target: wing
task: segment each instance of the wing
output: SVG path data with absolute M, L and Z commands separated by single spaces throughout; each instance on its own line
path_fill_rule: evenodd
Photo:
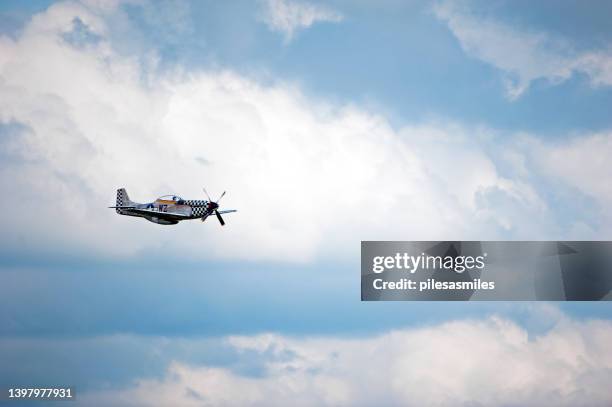
M 223 214 L 237 212 L 237 210 L 222 210 L 217 212 L 220 214 Z
M 120 209 L 133 209 L 137 207 L 134 206 L 111 206 L 107 208 Z
M 191 218 L 190 216 L 185 214 L 172 212 L 162 212 L 155 210 L 146 209 L 140 208 L 140 209 L 132 207 L 133 208 L 129 208 L 130 212 L 147 216 L 154 216 L 158 218 L 175 220 L 180 219 L 186 219 Z

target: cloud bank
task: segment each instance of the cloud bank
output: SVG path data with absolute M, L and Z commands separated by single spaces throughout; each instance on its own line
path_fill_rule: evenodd
M 580 51 L 569 41 L 547 33 L 515 27 L 493 19 L 475 15 L 463 2 L 445 1 L 437 4 L 434 8 L 434 13 L 438 19 L 444 21 L 457 39 L 466 53 L 504 72 L 507 97 L 513 101 L 523 95 L 533 81 L 543 79 L 552 84 L 559 84 L 569 79 L 572 75 L 580 73 L 588 77 L 592 86 L 612 86 L 612 51 L 608 49 L 589 51 Z
M 0 219 L 15 235 L 3 236 L 3 248 L 13 252 L 79 253 L 116 256 L 155 253 L 173 256 L 309 262 L 316 257 L 354 255 L 360 240 L 425 240 L 518 238 L 529 239 L 606 237 L 612 223 L 603 210 L 610 200 L 605 158 L 612 153 L 610 133 L 589 134 L 561 143 L 544 142 L 532 135 L 505 135 L 493 129 L 438 120 L 393 128 L 383 115 L 351 104 L 332 104 L 304 95 L 296 85 L 279 82 L 265 84 L 228 70 L 191 71 L 179 66 L 170 70 L 159 70 L 154 50 L 144 55 L 125 55 L 115 50 L 109 34 L 119 9 L 64 1 L 33 17 L 16 39 L 0 36 L 0 152 L 5 163 L 0 171 L 0 185 L 24 217 L 2 210 Z M 114 203 L 115 188 L 126 187 L 132 199 L 141 202 L 169 193 L 191 198 L 203 197 L 202 185 L 214 196 L 227 189 L 224 206 L 240 210 L 227 219 L 229 225 L 222 230 L 216 223 L 185 222 L 168 229 L 140 219 L 121 217 L 105 207 Z M 582 197 L 583 206 L 566 206 L 558 202 L 572 202 L 577 195 Z
M 247 374 L 220 367 L 190 365 L 180 362 L 172 363 L 163 379 L 142 379 L 133 388 L 117 393 L 100 393 L 88 396 L 98 401 L 106 400 L 115 405 L 309 405 L 369 405 L 504 406 L 598 406 L 609 405 L 612 401 L 608 386 L 612 378 L 612 359 L 608 346 L 612 338 L 612 324 L 608 321 L 591 321 L 579 322 L 558 314 L 558 321 L 551 329 L 537 336 L 529 335 L 527 331 L 512 321 L 495 316 L 480 320 L 452 321 L 428 327 L 396 330 L 375 337 L 348 339 L 331 337 L 293 338 L 275 334 L 230 337 L 225 340 L 243 359 L 260 358 L 263 368 L 260 374 Z

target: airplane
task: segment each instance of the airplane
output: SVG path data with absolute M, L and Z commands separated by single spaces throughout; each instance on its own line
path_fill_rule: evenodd
M 121 188 L 117 190 L 116 205 L 108 207 L 115 209 L 117 214 L 144 218 L 151 222 L 163 225 L 173 225 L 183 220 L 199 219 L 203 222 L 214 213 L 221 225 L 226 225 L 221 215 L 222 214 L 237 212 L 236 210 L 218 210 L 219 206 L 218 202 L 225 194 L 225 190 L 216 201 L 212 201 L 205 188 L 203 188 L 208 200 L 185 200 L 178 196 L 174 195 L 167 195 L 157 198 L 154 202 L 148 203 L 137 203 L 130 200 L 125 188 Z

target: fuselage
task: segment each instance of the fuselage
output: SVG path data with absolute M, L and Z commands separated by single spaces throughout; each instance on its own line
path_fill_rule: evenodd
M 213 213 L 217 207 L 216 203 L 205 200 L 185 200 L 179 197 L 173 196 L 161 197 L 150 203 L 141 203 L 131 202 L 133 208 L 117 209 L 117 213 L 128 216 L 142 217 L 152 222 L 164 225 L 176 224 L 181 220 L 199 219 L 204 220 Z

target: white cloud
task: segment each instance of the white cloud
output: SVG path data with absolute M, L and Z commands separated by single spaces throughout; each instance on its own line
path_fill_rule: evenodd
M 487 63 L 504 72 L 507 96 L 511 101 L 519 98 L 529 87 L 532 82 L 539 79 L 545 79 L 554 85 L 566 81 L 575 73 L 581 73 L 588 76 L 593 86 L 612 86 L 612 53 L 609 49 L 587 52 L 581 52 L 567 40 L 553 36 L 547 33 L 524 29 L 506 24 L 492 19 L 474 15 L 463 3 L 454 1 L 445 1 L 437 4 L 434 8 L 435 16 L 446 23 L 466 53 Z
M 337 22 L 342 21 L 343 17 L 340 13 L 325 6 L 302 1 L 290 0 L 262 0 L 262 12 L 261 19 L 267 25 L 270 30 L 282 33 L 284 35 L 286 43 L 290 41 L 298 30 L 305 29 L 318 22 Z
M 612 338 L 612 323 L 600 321 L 579 322 L 558 314 L 558 320 L 551 329 L 535 337 L 510 320 L 498 317 L 475 320 L 452 321 L 428 327 L 396 330 L 375 337 L 349 339 L 332 337 L 294 338 L 273 334 L 227 338 L 227 342 L 244 358 L 256 357 L 263 361 L 262 375 L 247 375 L 222 367 L 194 366 L 174 361 L 163 379 L 142 379 L 132 388 L 122 392 L 85 395 L 84 402 L 103 401 L 110 405 L 250 405 L 416 405 L 454 406 L 458 405 L 519 406 L 603 406 L 612 403 L 609 384 L 612 379 L 612 356 L 608 349 Z
M 612 155 L 612 135 L 605 133 L 593 135 L 587 138 L 574 140 L 560 145 L 543 146 L 536 142 L 533 147 L 542 150 L 535 152 L 541 157 L 539 161 L 542 171 L 557 177 L 566 183 L 591 196 L 598 197 L 606 208 L 612 205 L 612 186 L 610 182 L 611 168 L 609 159 Z
M 294 85 L 279 83 L 264 85 L 230 71 L 152 73 L 147 59 L 117 54 L 107 37 L 113 10 L 60 2 L 33 18 L 16 40 L 0 36 L 0 122 L 25 125 L 21 134 L 3 138 L 0 146 L 5 162 L 0 172 L 0 185 L 24 216 L 15 216 L 12 211 L 0 211 L 0 221 L 15 234 L 4 237 L 3 246 L 15 250 L 48 250 L 107 255 L 159 253 L 176 256 L 305 261 L 320 256 L 354 254 L 360 240 L 391 239 L 424 239 L 567 238 L 577 222 L 583 227 L 582 213 L 572 213 L 567 224 L 558 224 L 551 207 L 530 177 L 531 145 L 512 141 L 497 148 L 500 137 L 494 130 L 438 123 L 416 124 L 394 130 L 383 116 L 352 105 L 332 105 L 304 96 Z M 222 230 L 216 222 L 185 222 L 173 227 L 158 226 L 139 219 L 118 216 L 105 207 L 114 203 L 115 188 L 125 186 L 135 201 L 149 201 L 162 194 L 175 193 L 191 198 L 203 197 L 202 185 L 215 195 L 228 188 L 223 204 L 240 212 L 227 216 L 227 226 Z M 71 28 L 77 16 L 100 40 L 77 48 L 61 38 Z M 608 203 L 609 191 L 599 184 L 583 189 L 598 202 Z M 575 159 L 569 166 L 545 168 L 545 174 L 564 180 L 564 171 L 581 164 Z M 542 142 L 537 149 L 541 156 L 562 147 Z M 591 233 L 600 239 L 609 224 L 597 225 Z M 502 175 L 497 168 L 503 163 L 510 169 Z M 595 135 L 596 139 L 610 140 L 611 135 Z M 578 148 L 578 143 L 569 142 L 567 149 Z

